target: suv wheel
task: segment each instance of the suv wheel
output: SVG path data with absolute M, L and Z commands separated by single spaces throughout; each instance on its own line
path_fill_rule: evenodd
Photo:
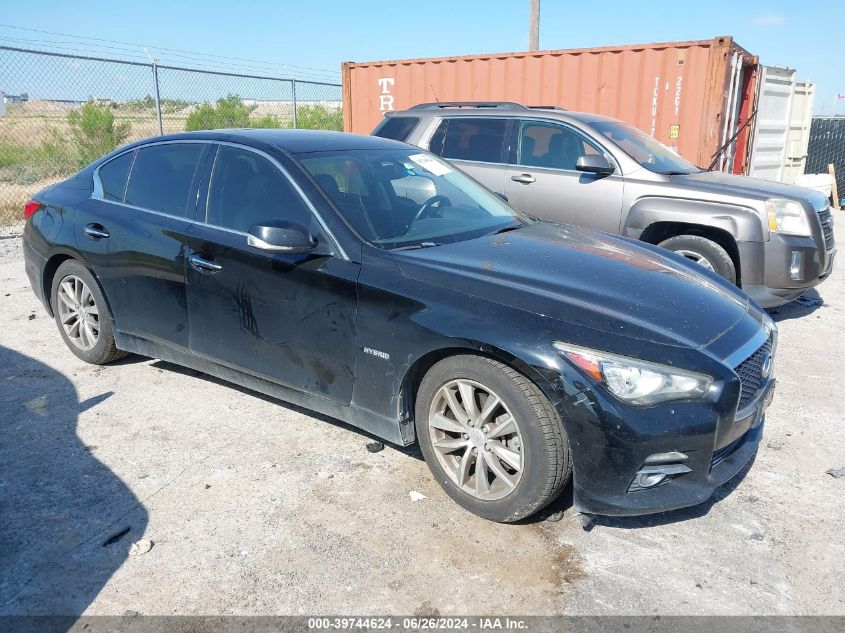
M 61 335 L 69 349 L 81 360 L 94 364 L 105 364 L 126 356 L 126 352 L 117 349 L 113 335 L 112 318 L 99 285 L 91 272 L 75 260 L 67 260 L 61 264 L 54 275 L 51 291 L 51 303 L 55 320 Z
M 415 419 L 417 438 L 426 461 L 437 481 L 452 499 L 474 514 L 499 522 L 513 522 L 528 516 L 544 507 L 558 496 L 570 473 L 570 459 L 567 441 L 558 414 L 536 385 L 510 367 L 486 357 L 463 355 L 444 359 L 431 368 L 421 383 L 415 405 Z
M 730 256 L 722 246 L 712 240 L 696 235 L 680 235 L 664 240 L 659 246 L 677 253 L 730 281 L 735 284 L 737 279 L 735 266 Z

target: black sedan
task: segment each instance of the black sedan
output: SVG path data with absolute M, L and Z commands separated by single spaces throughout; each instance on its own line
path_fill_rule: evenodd
M 66 180 L 40 192 L 26 205 L 25 256 L 28 277 L 70 350 L 85 362 L 105 364 L 130 352 L 175 362 L 345 421 L 401 446 L 418 441 L 434 476 L 452 498 L 475 514 L 497 521 L 516 521 L 546 506 L 573 477 L 575 507 L 585 514 L 634 515 L 697 504 L 737 473 L 756 451 L 774 384 L 772 364 L 777 332 L 771 319 L 734 286 L 675 255 L 640 242 L 533 219 L 517 211 L 463 173 L 418 148 L 381 138 L 338 133 L 267 130 L 230 130 L 159 137 L 121 148 Z

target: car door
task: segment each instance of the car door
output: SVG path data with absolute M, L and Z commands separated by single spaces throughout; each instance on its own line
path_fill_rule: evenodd
M 77 246 L 97 276 L 108 300 L 117 329 L 122 332 L 187 348 L 187 320 L 184 255 L 186 230 L 194 220 L 197 186 L 203 162 L 210 147 L 207 143 L 183 142 L 164 142 L 143 146 L 124 153 L 98 167 L 92 198 L 78 206 L 75 221 Z
M 428 150 L 446 159 L 493 191 L 501 194 L 505 194 L 507 165 L 507 141 L 510 124 L 507 118 L 479 117 L 447 117 L 442 120 L 430 138 L 428 144 Z
M 355 344 L 356 284 L 360 265 L 344 257 L 307 200 L 276 159 L 251 148 L 221 143 L 208 167 L 207 183 L 201 196 L 202 220 L 188 230 L 187 297 L 191 352 L 222 364 L 291 387 L 319 395 L 344 404 L 351 402 Z M 248 245 L 247 237 L 250 226 L 281 220 L 304 224 L 319 243 L 315 252 L 297 254 L 271 252 Z
M 579 225 L 615 233 L 620 230 L 624 180 L 613 158 L 596 143 L 572 127 L 551 121 L 531 120 L 515 121 L 513 149 L 506 176 L 505 193 L 512 206 L 543 219 Z M 616 172 L 608 176 L 576 171 L 576 162 L 579 157 L 590 154 L 603 154 L 616 168 Z

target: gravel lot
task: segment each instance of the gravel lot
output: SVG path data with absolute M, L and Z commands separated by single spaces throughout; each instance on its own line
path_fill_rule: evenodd
M 845 333 L 845 277 L 841 269 L 819 288 L 823 306 L 790 306 L 777 311 L 781 334 L 776 370 L 779 384 L 757 460 L 746 474 L 718 491 L 716 503 L 648 518 L 599 521 L 589 533 L 581 529 L 565 495 L 557 506 L 566 510 L 560 522 L 537 520 L 514 526 L 492 524 L 460 510 L 431 479 L 417 452 L 389 447 L 374 455 L 365 450 L 368 437 L 347 426 L 167 363 L 135 357 L 104 368 L 84 365 L 65 349 L 53 323 L 34 298 L 24 274 L 18 238 L 0 238 L 0 376 L 0 614 L 350 614 L 845 614 L 845 538 L 845 480 L 825 473 L 845 466 Z M 135 556 L 129 548 L 142 538 L 153 542 L 152 550 Z M 845 213 L 838 213 L 838 243 L 845 244 Z M 427 497 L 413 502 L 411 490 Z

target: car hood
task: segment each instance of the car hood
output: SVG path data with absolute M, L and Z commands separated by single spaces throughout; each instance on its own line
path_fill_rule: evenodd
M 697 173 L 671 176 L 672 183 L 678 185 L 701 191 L 709 191 L 717 194 L 747 197 L 762 200 L 773 197 L 781 197 L 791 199 L 796 199 L 809 202 L 814 208 L 818 208 L 826 202 L 824 195 L 812 189 L 790 185 L 743 176 L 712 171 L 705 171 Z
M 672 253 L 622 238 L 567 225 L 538 222 L 524 228 L 468 241 L 417 250 L 395 252 L 395 260 L 402 274 L 410 278 L 575 325 L 651 342 L 696 348 L 706 346 L 731 328 L 748 313 L 748 298 L 738 289 Z

